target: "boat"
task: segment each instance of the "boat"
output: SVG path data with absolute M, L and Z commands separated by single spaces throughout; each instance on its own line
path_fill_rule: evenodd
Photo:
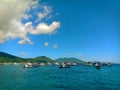
M 96 69 L 100 69 L 101 67 L 100 63 L 96 63 L 95 65 Z
M 42 61 L 39 65 L 40 66 L 44 66 L 45 65 Z
M 71 66 L 76 66 L 77 64 L 78 63 L 75 62 L 71 63 Z
M 30 68 L 37 67 L 39 66 L 35 63 L 26 63 L 24 66 L 24 68 Z
M 18 63 L 14 63 L 14 65 L 18 65 Z
M 24 66 L 24 68 L 31 68 L 32 67 L 32 63 L 26 63 Z
M 102 63 L 102 66 L 107 66 L 107 63 Z
M 70 65 L 66 63 L 62 63 L 59 68 L 70 68 Z
M 55 62 L 54 65 L 59 65 L 59 63 L 57 62 Z
M 109 66 L 109 67 L 113 65 L 110 63 L 108 63 L 107 66 Z

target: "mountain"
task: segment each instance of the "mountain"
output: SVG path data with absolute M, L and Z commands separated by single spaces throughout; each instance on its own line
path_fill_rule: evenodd
M 76 58 L 70 57 L 72 58 L 59 58 L 54 61 L 56 61 L 60 63 L 63 62 L 75 62 L 81 64 L 83 64 L 85 62 L 81 60 Z
M 21 62 L 25 62 L 25 59 L 12 55 L 7 53 L 1 52 L 0 53 L 0 63 L 8 63 Z
M 40 62 L 45 62 L 43 63 L 49 62 L 53 62 L 53 60 L 45 56 L 40 56 L 33 58 L 23 58 L 12 55 L 7 53 L 1 52 L 0 53 L 0 63 L 16 63 L 14 62 L 19 63 L 33 62 L 39 63 Z
M 15 56 L 7 53 L 1 52 L 0 53 L 0 58 L 7 58 L 14 59 L 19 58 Z
M 43 56 L 38 56 L 34 58 L 23 58 L 12 55 L 4 52 L 0 52 L 0 63 L 16 63 L 14 62 L 18 63 L 22 63 L 31 62 L 37 63 L 44 62 L 44 63 L 51 62 L 60 62 L 58 63 L 65 62 L 73 62 L 80 63 L 81 64 L 85 62 L 76 58 L 59 58 L 55 60 L 50 59 L 49 57 Z
M 48 57 L 44 56 L 37 56 L 39 57 L 31 58 L 27 58 L 28 61 L 33 62 L 40 63 L 41 62 L 45 63 L 49 62 L 53 62 L 53 60 Z

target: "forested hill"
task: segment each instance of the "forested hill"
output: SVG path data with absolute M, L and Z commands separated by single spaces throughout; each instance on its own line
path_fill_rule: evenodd
M 0 58 L 6 58 L 15 59 L 20 57 L 18 57 L 7 53 L 1 52 L 0 52 Z
M 54 61 L 56 61 L 60 63 L 63 62 L 71 62 L 82 63 L 80 64 L 84 63 L 84 61 L 76 58 L 70 57 L 72 58 L 68 58 L 64 57 L 66 58 L 59 58 Z
M 41 62 L 45 62 L 43 63 L 49 62 L 53 62 L 53 60 L 45 56 L 40 56 L 33 58 L 23 58 L 12 55 L 4 52 L 0 52 L 0 63 L 16 63 L 14 62 L 19 63 L 32 62 L 37 62 L 35 63 Z
M 32 58 L 23 58 L 12 55 L 4 52 L 0 52 L 0 63 L 21 63 L 32 62 L 36 63 L 43 62 L 45 63 L 50 62 L 60 62 L 58 63 L 65 62 L 74 62 L 79 63 L 83 63 L 85 62 L 81 60 L 76 58 L 59 58 L 55 60 L 52 60 L 51 58 L 44 56 L 39 56 Z

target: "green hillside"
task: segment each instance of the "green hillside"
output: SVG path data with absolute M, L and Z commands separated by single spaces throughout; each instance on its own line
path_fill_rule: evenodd
M 1 52 L 0 53 L 0 63 L 16 63 L 14 62 L 18 63 L 22 63 L 31 62 L 36 63 L 45 62 L 43 63 L 52 62 L 60 62 L 58 63 L 65 62 L 75 62 L 81 64 L 85 62 L 76 58 L 59 58 L 55 60 L 50 59 L 49 57 L 43 56 L 38 56 L 34 58 L 23 58 L 12 55 L 7 53 Z
M 7 53 L 1 52 L 0 53 L 0 63 L 9 63 L 20 62 L 18 63 L 22 62 L 25 62 L 25 59 L 12 55 Z
M 0 52 L 0 58 L 7 58 L 14 59 L 18 58 L 18 57 L 8 54 L 9 53 Z
M 0 63 L 16 63 L 14 62 L 19 63 L 33 62 L 37 63 L 42 62 L 46 63 L 49 62 L 53 62 L 53 60 L 45 56 L 40 56 L 33 58 L 21 58 L 7 53 L 1 52 L 0 53 Z
M 45 56 L 37 56 L 39 57 L 32 58 L 28 58 L 25 60 L 29 60 L 27 61 L 37 63 L 43 62 L 44 63 L 50 62 L 53 62 L 53 60 Z
M 59 58 L 54 61 L 56 61 L 60 63 L 63 62 L 75 62 L 81 64 L 83 64 L 85 62 L 81 60 L 76 58 L 70 57 L 72 58 Z

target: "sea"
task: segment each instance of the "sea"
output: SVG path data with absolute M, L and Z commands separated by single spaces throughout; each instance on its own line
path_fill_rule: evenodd
M 59 68 L 59 66 L 44 66 L 32 68 L 24 68 L 22 64 L 18 65 L 14 65 L 10 64 L 12 65 L 0 65 L 0 90 L 120 90 L 120 65 L 118 64 L 113 65 L 110 67 L 106 66 L 102 66 L 101 69 L 96 69 L 95 67 L 89 66 L 73 66 L 69 68 Z

